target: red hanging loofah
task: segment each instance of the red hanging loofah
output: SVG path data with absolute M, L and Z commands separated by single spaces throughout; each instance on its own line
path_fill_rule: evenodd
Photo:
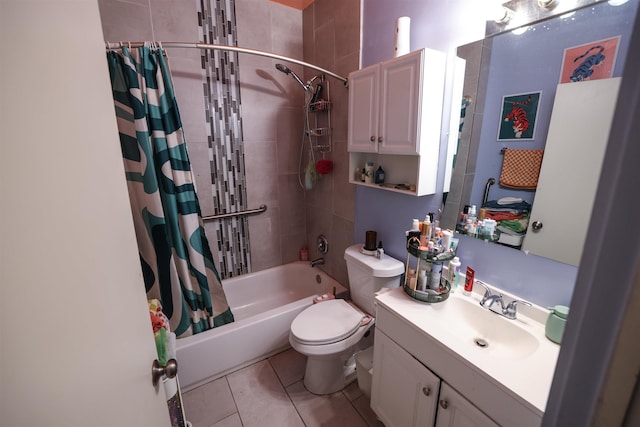
M 317 161 L 316 164 L 316 169 L 318 173 L 323 175 L 331 172 L 333 165 L 332 161 L 324 159 Z

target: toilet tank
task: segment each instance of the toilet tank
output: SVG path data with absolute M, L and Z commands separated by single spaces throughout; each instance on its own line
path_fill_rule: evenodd
M 394 288 L 400 286 L 400 277 L 404 271 L 404 264 L 401 262 L 385 254 L 381 260 L 374 256 L 366 255 L 361 252 L 364 244 L 356 244 L 346 248 L 344 256 L 347 266 L 351 299 L 357 306 L 371 315 L 375 315 L 374 302 L 375 293 L 384 288 Z

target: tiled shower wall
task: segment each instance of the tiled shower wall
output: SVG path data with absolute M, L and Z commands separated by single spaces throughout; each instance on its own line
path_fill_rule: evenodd
M 315 248 L 316 237 L 322 233 L 329 239 L 329 249 L 323 269 L 344 284 L 348 283 L 343 255 L 344 249 L 355 241 L 362 241 L 353 235 L 355 186 L 348 184 L 348 155 L 346 149 L 348 91 L 338 80 L 329 79 L 332 100 L 333 150 L 326 157 L 334 162 L 334 172 L 323 177 L 312 190 L 304 192 L 298 184 L 299 155 L 303 129 L 303 92 L 294 80 L 275 69 L 276 60 L 252 55 L 238 54 L 247 208 L 253 208 L 265 203 L 268 209 L 265 213 L 247 218 L 251 243 L 251 270 L 256 271 L 298 259 L 299 248 L 309 246 L 311 257 L 319 256 Z M 235 0 L 237 46 L 267 51 L 307 61 L 345 76 L 359 67 L 360 45 L 360 0 L 317 0 L 302 12 L 267 0 Z M 178 2 L 167 0 L 99 0 L 105 41 L 138 41 L 149 40 L 195 42 L 199 37 L 196 1 Z M 214 197 L 211 182 L 210 156 L 203 89 L 206 74 L 202 71 L 200 51 L 196 49 L 168 49 L 169 59 L 203 215 L 214 215 Z M 219 259 L 217 228 L 215 221 L 206 223 L 205 227 L 215 259 Z M 292 64 L 285 64 L 306 80 L 317 73 Z
M 356 242 L 364 242 L 364 236 L 354 236 L 355 196 L 355 186 L 349 183 L 349 160 L 347 150 L 348 89 L 338 80 L 329 78 L 332 102 L 332 152 L 326 157 L 333 161 L 334 168 L 331 174 L 323 176 L 314 188 L 306 193 L 307 240 L 310 245 L 310 257 L 320 256 L 315 247 L 316 238 L 320 234 L 325 235 L 329 242 L 329 252 L 325 257 L 327 262 L 321 268 L 347 287 L 348 281 L 345 261 L 343 257 L 345 248 Z M 346 77 L 351 72 L 359 68 L 360 60 L 360 0 L 317 0 L 303 11 L 304 60 Z M 313 70 L 305 70 L 305 77 L 309 78 L 318 73 Z

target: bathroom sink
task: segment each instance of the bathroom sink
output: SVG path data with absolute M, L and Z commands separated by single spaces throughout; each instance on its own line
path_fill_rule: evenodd
M 539 347 L 539 340 L 528 331 L 518 326 L 516 320 L 507 319 L 481 306 L 476 300 L 458 298 L 454 298 L 446 302 L 446 317 L 452 316 L 453 335 L 471 347 L 471 351 L 482 353 L 494 358 L 514 360 L 524 358 L 534 353 Z

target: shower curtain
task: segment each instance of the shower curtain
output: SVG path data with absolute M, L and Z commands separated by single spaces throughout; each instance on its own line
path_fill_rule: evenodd
M 121 147 L 144 280 L 148 298 L 160 300 L 165 315 L 169 318 L 170 328 L 178 337 L 191 335 L 233 321 L 233 316 L 226 300 L 204 230 L 184 136 L 166 56 L 161 48 L 147 46 L 132 50 L 124 46 L 118 51 L 111 50 L 107 54 Z

